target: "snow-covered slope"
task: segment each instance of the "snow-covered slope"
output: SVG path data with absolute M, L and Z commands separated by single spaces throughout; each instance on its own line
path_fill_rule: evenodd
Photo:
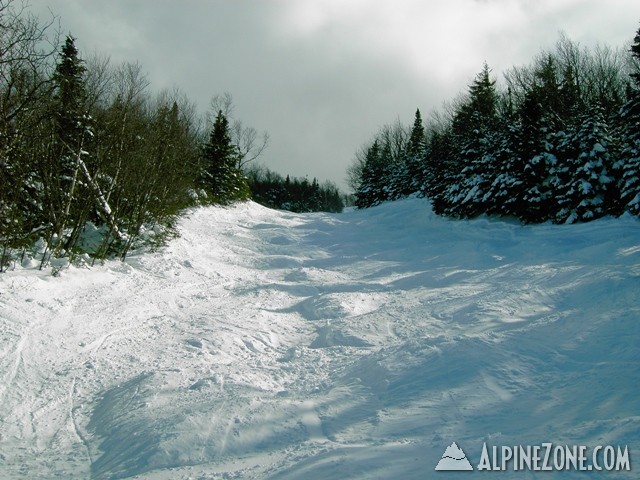
M 494 220 L 452 221 L 434 216 L 424 200 L 413 199 L 340 215 L 316 214 L 297 215 L 269 210 L 253 204 L 195 210 L 181 221 L 181 236 L 164 249 L 91 269 L 70 269 L 57 279 L 29 269 L 0 274 L 0 479 L 74 478 L 205 479 L 399 479 L 447 478 L 448 473 L 434 471 L 447 447 L 456 441 L 476 468 L 482 445 L 597 444 L 629 445 L 631 460 L 640 459 L 640 224 L 635 218 L 607 219 L 575 226 L 523 226 Z M 584 478 L 584 473 L 541 473 L 538 478 Z M 633 472 L 610 474 L 609 478 L 636 478 Z

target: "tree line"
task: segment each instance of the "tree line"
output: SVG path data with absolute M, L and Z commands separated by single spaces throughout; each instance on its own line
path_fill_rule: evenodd
M 77 258 L 102 259 L 115 256 L 124 259 L 132 247 L 151 238 L 149 232 L 170 232 L 179 214 L 187 207 L 208 204 L 225 204 L 261 195 L 252 193 L 245 169 L 267 148 L 268 136 L 233 118 L 233 103 L 230 94 L 216 95 L 212 100 L 207 118 L 198 115 L 196 106 L 179 89 L 152 93 L 149 80 L 138 63 L 111 64 L 108 58 L 98 55 L 83 60 L 72 36 L 62 37 L 52 29 L 54 22 L 42 23 L 24 7 L 11 0 L 0 0 L 0 270 L 39 249 L 40 267 L 45 266 L 51 258 Z
M 264 167 L 255 165 L 247 170 L 248 183 L 251 191 L 253 200 L 267 207 L 300 213 L 321 211 L 337 213 L 342 212 L 345 206 L 345 200 L 335 184 L 328 181 L 321 183 L 314 177 L 311 182 L 306 178 L 285 177 Z
M 412 127 L 397 123 L 385 126 L 357 154 L 347 173 L 358 207 L 362 208 L 414 194 L 428 197 L 437 213 L 459 218 L 468 218 L 482 214 L 515 217 L 525 223 L 547 222 L 568 223 L 589 221 L 607 215 L 619 216 L 626 211 L 640 216 L 640 33 L 639 29 L 631 48 L 614 50 L 603 45 L 589 51 L 562 35 L 553 50 L 540 53 L 530 65 L 514 68 L 505 73 L 505 83 L 499 87 L 486 62 L 467 91 L 425 125 L 418 109 Z
M 202 161 L 198 148 L 199 134 L 195 108 L 177 91 L 152 95 L 148 90 L 149 83 L 139 64 L 125 64 L 112 67 L 106 58 L 95 57 L 88 62 L 81 59 L 73 37 L 67 36 L 58 50 L 56 40 L 49 51 L 42 50 L 47 33 L 28 12 L 15 10 L 12 2 L 3 1 L 0 5 L 2 63 L 0 67 L 0 216 L 1 267 L 5 267 L 18 248 L 25 254 L 39 238 L 43 238 L 45 247 L 41 254 L 41 267 L 54 257 L 74 257 L 87 251 L 84 235 L 88 224 L 93 224 L 99 232 L 100 242 L 93 242 L 90 252 L 96 259 L 115 254 L 123 258 L 138 239 L 143 227 L 170 224 L 180 210 L 193 202 L 192 194 Z

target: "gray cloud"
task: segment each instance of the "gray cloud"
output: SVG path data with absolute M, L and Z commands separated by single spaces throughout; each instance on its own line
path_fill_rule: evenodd
M 399 118 L 409 123 L 417 106 L 426 114 L 464 90 L 485 59 L 497 74 L 512 66 L 526 63 L 544 47 L 552 47 L 562 30 L 575 40 L 590 46 L 599 41 L 616 47 L 632 39 L 640 21 L 640 2 L 629 0 L 402 0 L 212 0 L 158 1 L 32 0 L 32 11 L 46 17 L 48 8 L 61 17 L 62 28 L 76 36 L 82 52 L 100 52 L 111 56 L 113 61 L 139 61 L 150 76 L 154 90 L 179 86 L 205 112 L 212 95 L 228 91 L 234 96 L 237 116 L 250 126 L 270 132 L 271 144 L 262 161 L 278 172 L 335 180 L 343 186 L 344 171 L 355 150 L 372 136 L 379 126 Z

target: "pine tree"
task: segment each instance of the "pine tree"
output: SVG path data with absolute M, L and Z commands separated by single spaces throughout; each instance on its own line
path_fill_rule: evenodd
M 634 38 L 634 42 L 630 48 L 630 52 L 636 60 L 640 61 L 640 28 L 639 28 Z M 635 83 L 636 87 L 640 88 L 640 72 L 636 72 L 631 74 L 631 76 Z
M 80 230 L 88 218 L 93 207 L 92 197 L 83 175 L 84 158 L 87 154 L 87 144 L 92 135 L 89 116 L 86 111 L 85 66 L 75 45 L 75 39 L 69 34 L 62 48 L 53 77 L 54 89 L 52 118 L 54 122 L 54 135 L 51 156 L 42 166 L 44 188 L 52 226 L 52 238 L 56 247 L 56 253 L 69 249 L 74 245 Z
M 365 208 L 374 206 L 386 200 L 386 192 L 384 191 L 385 173 L 385 164 L 382 151 L 377 140 L 371 145 L 367 151 L 365 162 L 362 172 L 360 184 L 358 189 L 355 193 L 355 205 L 359 208 Z
M 567 182 L 556 195 L 561 209 L 555 220 L 561 222 L 571 223 L 596 219 L 614 211 L 614 203 L 619 194 L 616 192 L 614 179 L 611 173 L 612 169 L 611 155 L 609 151 L 612 140 L 601 108 L 594 108 L 591 113 L 583 115 L 580 129 L 568 140 L 572 145 L 571 150 L 574 156 L 567 161 L 568 171 Z
M 485 63 L 481 72 L 477 75 L 473 82 L 469 87 L 467 99 L 461 106 L 455 114 L 452 125 L 455 135 L 462 141 L 458 143 L 465 143 L 469 135 L 474 136 L 474 130 L 486 130 L 486 128 L 492 126 L 496 119 L 497 109 L 497 93 L 495 87 L 496 81 L 491 79 L 490 73 L 491 71 L 486 63 Z
M 517 148 L 522 126 L 514 116 L 505 117 L 505 121 L 495 133 L 494 146 L 495 150 L 496 174 L 488 190 L 488 213 L 504 216 L 518 216 L 519 206 L 522 200 L 521 196 L 523 184 L 523 162 Z
M 497 168 L 495 160 L 495 130 L 497 126 L 497 93 L 495 87 L 495 80 L 491 79 L 489 66 L 485 63 L 482 70 L 469 88 L 469 97 L 467 101 L 461 108 L 454 119 L 453 129 L 456 134 L 459 151 L 459 158 L 462 163 L 462 170 L 458 173 L 456 181 L 449 188 L 447 194 L 449 207 L 446 209 L 449 214 L 462 217 L 475 216 L 490 209 L 488 193 L 497 173 Z
M 223 112 L 219 110 L 212 128 L 209 139 L 203 150 L 203 159 L 205 168 L 204 179 L 205 184 L 212 196 L 215 203 L 226 203 L 249 198 L 250 194 L 246 180 L 239 167 L 239 160 L 236 149 L 231 140 L 229 129 L 229 123 Z
M 406 178 L 402 179 L 405 183 L 402 189 L 403 196 L 409 195 L 415 192 L 419 192 L 425 181 L 426 171 L 425 159 L 426 151 L 426 145 L 425 130 L 420 111 L 418 108 L 415 114 L 414 122 L 405 154 L 406 174 Z
M 640 73 L 632 73 L 632 78 L 634 85 L 629 88 L 629 99 L 622 108 L 619 116 L 622 124 L 620 136 L 622 145 L 620 152 L 620 159 L 616 167 L 622 170 L 622 179 L 620 183 L 621 195 L 621 201 L 632 214 L 640 216 Z M 631 48 L 631 53 L 636 60 L 640 61 L 640 28 L 634 39 L 634 43 Z
M 578 119 L 584 107 L 581 97 L 581 93 L 576 78 L 574 70 L 571 66 L 567 66 L 564 70 L 558 88 L 559 99 L 557 109 L 557 114 L 564 126 L 571 125 Z
M 553 218 L 558 209 L 554 195 L 554 190 L 558 184 L 566 181 L 559 182 L 556 177 L 563 175 L 566 167 L 558 158 L 558 144 L 562 144 L 564 136 L 562 132 L 562 121 L 558 112 L 562 110 L 561 83 L 558 78 L 556 63 L 553 57 L 548 56 L 538 65 L 533 83 L 525 93 L 524 100 L 518 112 L 519 119 L 513 132 L 515 136 L 514 143 L 515 153 L 512 170 L 515 180 L 515 200 L 511 202 L 514 214 L 525 223 L 541 222 Z
M 496 148 L 495 144 L 497 139 L 495 130 L 483 132 L 476 130 L 476 136 L 470 136 L 460 152 L 460 157 L 465 166 L 458 175 L 456 181 L 448 190 L 449 204 L 448 213 L 455 216 L 464 217 L 472 217 L 492 210 L 490 193 L 492 185 L 497 175 Z
M 61 51 L 60 59 L 57 65 L 53 79 L 56 85 L 56 92 L 54 97 L 56 105 L 56 124 L 57 134 L 63 146 L 75 153 L 81 142 L 87 128 L 84 107 L 86 96 L 84 77 L 86 70 L 84 63 L 79 57 L 79 53 L 75 45 L 75 39 L 69 34 Z
M 415 113 L 415 117 L 408 145 L 408 157 L 420 158 L 423 155 L 425 146 L 425 132 L 420 110 L 418 108 Z
M 556 59 L 550 54 L 540 61 L 534 73 L 535 77 L 534 82 L 529 91 L 532 100 L 538 104 L 540 117 L 544 117 L 546 123 L 551 131 L 561 130 L 564 126 L 560 115 L 565 110 L 562 92 L 563 83 L 559 73 Z M 566 83 L 567 88 L 570 83 Z
M 431 201 L 435 212 L 439 214 L 443 214 L 448 206 L 446 193 L 451 185 L 455 180 L 459 165 L 454 143 L 454 136 L 451 128 L 443 128 L 442 130 L 432 131 L 428 143 L 428 149 L 426 153 L 425 168 L 425 179 L 421 189 Z

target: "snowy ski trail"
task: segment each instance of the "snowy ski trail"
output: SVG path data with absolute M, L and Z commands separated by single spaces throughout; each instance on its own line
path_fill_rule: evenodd
M 627 217 L 571 226 L 523 226 L 496 220 L 453 221 L 434 216 L 425 200 L 412 199 L 342 214 L 295 214 L 270 210 L 250 202 L 232 207 L 193 210 L 180 223 L 181 236 L 159 252 L 133 254 L 125 263 L 113 262 L 91 269 L 71 268 L 59 278 L 22 268 L 0 276 L 0 479 L 337 479 L 448 478 L 446 472 L 433 472 L 447 446 L 456 441 L 476 467 L 483 442 L 499 445 L 541 444 L 629 445 L 632 460 L 640 454 L 640 222 Z M 583 472 L 527 472 L 526 478 L 585 478 Z M 609 478 L 636 478 L 633 472 L 613 472 Z M 503 478 L 521 478 L 521 473 L 505 472 Z

